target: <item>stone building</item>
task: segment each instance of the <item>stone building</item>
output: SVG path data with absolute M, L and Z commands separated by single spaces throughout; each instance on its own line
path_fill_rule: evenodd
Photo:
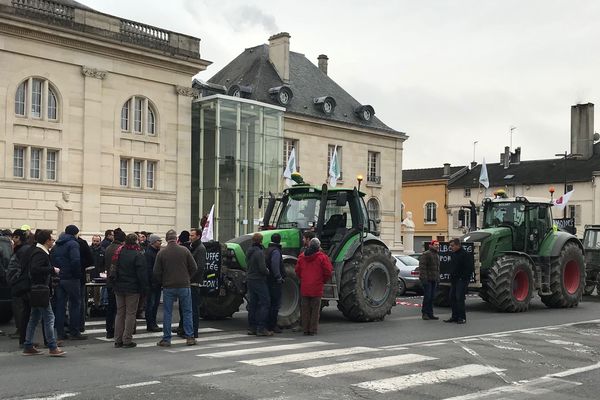
M 285 108 L 283 116 L 282 161 L 280 168 L 280 177 L 292 149 L 295 149 L 298 168 L 306 181 L 318 186 L 327 181 L 330 160 L 336 147 L 341 166 L 342 177 L 338 185 L 352 187 L 357 185 L 356 177 L 361 174 L 364 178 L 361 189 L 367 193 L 365 200 L 374 219 L 381 219 L 380 229 L 382 238 L 391 247 L 401 250 L 402 156 L 402 145 L 408 136 L 387 126 L 376 117 L 374 108 L 355 99 L 334 81 L 328 74 L 328 57 L 324 55 L 318 57 L 318 67 L 300 53 L 290 51 L 290 35 L 286 32 L 269 37 L 269 43 L 246 49 L 205 84 L 199 83 L 195 86 L 207 97 L 219 93 Z M 283 190 L 283 179 L 279 179 L 279 190 Z
M 181 229 L 190 227 L 191 149 L 191 104 L 193 97 L 190 78 L 210 64 L 199 56 L 200 39 L 98 12 L 72 0 L 0 0 L 0 101 L 3 111 L 0 117 L 0 226 L 14 228 L 26 223 L 35 228 L 57 228 L 58 206 L 66 210 L 62 217 L 79 225 L 83 233 L 91 234 L 120 225 L 125 231 L 144 229 L 161 233 L 172 227 Z

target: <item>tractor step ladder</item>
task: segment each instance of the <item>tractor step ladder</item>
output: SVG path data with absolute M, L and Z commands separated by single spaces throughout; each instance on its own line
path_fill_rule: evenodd
M 323 300 L 338 300 L 339 298 L 338 288 L 336 280 L 336 276 L 335 272 L 334 272 L 331 277 L 331 278 L 328 282 L 324 284 Z
M 541 265 L 536 267 L 536 274 L 538 274 L 540 285 L 540 290 L 539 295 L 550 295 L 552 294 L 550 286 L 550 265 Z

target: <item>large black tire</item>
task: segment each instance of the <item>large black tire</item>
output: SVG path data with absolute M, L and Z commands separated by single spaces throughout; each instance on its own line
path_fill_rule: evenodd
M 243 296 L 232 293 L 228 293 L 224 296 L 208 297 L 200 297 L 199 314 L 203 319 L 210 320 L 216 320 L 225 319 L 231 317 L 235 312 L 239 311 L 239 308 L 244 301 Z
M 361 322 L 383 320 L 395 304 L 398 287 L 398 270 L 388 248 L 378 245 L 366 245 L 361 252 L 357 251 L 352 258 L 345 263 L 342 270 L 338 308 L 349 320 Z
M 541 300 L 547 307 L 554 308 L 570 308 L 578 305 L 583 293 L 585 285 L 585 275 L 584 258 L 582 250 L 574 242 L 568 242 L 563 248 L 558 259 L 551 264 L 550 271 L 550 290 L 552 294 L 548 295 L 542 295 Z
M 12 318 L 12 305 L 10 301 L 2 301 L 4 302 L 0 302 L 0 324 L 4 324 L 9 322 Z
M 433 301 L 433 304 L 438 307 L 450 307 L 450 301 L 449 296 L 450 290 L 450 286 L 449 286 L 443 285 L 445 286 L 438 286 L 435 293 Z
M 483 298 L 499 311 L 508 312 L 522 312 L 527 311 L 533 294 L 534 284 L 533 267 L 528 259 L 524 257 L 512 255 L 504 255 L 496 259 L 489 271 L 487 278 L 483 283 L 484 287 L 482 288 Z
M 301 297 L 300 293 L 299 280 L 295 272 L 295 264 L 289 262 L 285 262 L 284 265 L 286 277 L 282 285 L 282 295 L 281 304 L 278 316 L 278 325 L 284 328 L 298 325 L 300 321 L 300 303 Z

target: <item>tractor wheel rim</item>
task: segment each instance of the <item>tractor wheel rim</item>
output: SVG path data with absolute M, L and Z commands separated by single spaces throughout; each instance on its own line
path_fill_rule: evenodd
M 297 308 L 299 304 L 300 299 L 299 288 L 292 279 L 285 279 L 282 285 L 282 294 L 281 303 L 280 307 L 279 314 L 286 317 L 292 314 Z
M 527 273 L 523 270 L 519 270 L 514 276 L 513 285 L 513 297 L 518 301 L 524 301 L 529 294 L 529 281 Z
M 571 295 L 576 293 L 580 285 L 580 272 L 579 265 L 576 260 L 570 260 L 566 265 L 564 269 L 563 278 L 563 283 L 566 291 Z
M 370 265 L 364 276 L 363 285 L 365 296 L 371 306 L 378 306 L 385 302 L 389 295 L 390 289 L 390 276 L 385 266 L 379 262 L 375 262 Z

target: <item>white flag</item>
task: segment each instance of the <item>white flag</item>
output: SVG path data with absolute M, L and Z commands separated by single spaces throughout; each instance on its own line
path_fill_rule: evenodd
M 206 224 L 203 230 L 201 240 L 202 242 L 206 242 L 214 240 L 214 231 L 213 227 L 214 221 L 213 223 L 214 218 L 213 213 L 214 215 L 214 204 L 211 208 Z
M 485 161 L 485 159 L 483 159 L 479 180 L 479 183 L 485 187 L 487 190 L 489 187 L 489 181 L 487 169 Z
M 561 196 L 557 199 L 553 201 L 554 206 L 561 210 L 566 206 L 570 199 L 574 191 L 575 190 L 572 190 L 568 192 Z
M 287 165 L 285 170 L 283 174 L 283 176 L 286 180 L 286 184 L 288 187 L 293 185 L 294 182 L 292 180 L 292 174 L 297 172 L 297 169 L 295 153 L 295 148 L 292 148 L 290 153 L 289 156 Z
M 341 173 L 338 159 L 337 154 L 337 146 L 335 146 L 332 157 L 331 158 L 329 172 L 329 180 L 330 186 L 335 187 L 336 187 L 337 181 L 341 176 Z

